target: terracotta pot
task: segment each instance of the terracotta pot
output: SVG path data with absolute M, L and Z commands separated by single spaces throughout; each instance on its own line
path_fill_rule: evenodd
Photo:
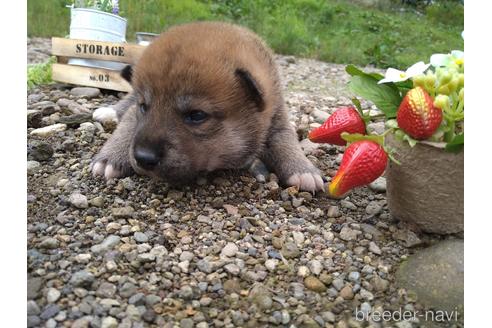
M 446 234 L 462 232 L 464 228 L 464 151 L 457 153 L 451 153 L 444 150 L 445 143 L 420 142 L 414 148 L 410 147 L 406 141 L 399 141 L 391 134 L 387 134 L 385 143 L 396 151 L 395 157 L 400 161 L 401 166 L 390 161 L 386 174 L 387 180 L 387 199 L 390 212 L 395 218 L 408 222 L 418 229 L 431 233 Z

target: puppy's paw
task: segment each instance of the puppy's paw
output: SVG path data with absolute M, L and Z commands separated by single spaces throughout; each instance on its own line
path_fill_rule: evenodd
M 116 110 L 110 107 L 101 107 L 97 109 L 96 109 L 93 114 L 93 120 L 97 121 L 103 124 L 112 123 L 118 123 L 118 119 L 117 115 Z
M 290 186 L 295 186 L 299 188 L 299 190 L 307 191 L 312 192 L 320 191 L 324 191 L 324 186 L 323 179 L 319 172 L 305 172 L 303 173 L 295 173 L 288 177 L 286 183 Z
M 132 174 L 133 170 L 128 160 L 124 158 L 117 156 L 117 154 L 111 154 L 104 151 L 104 148 L 93 160 L 91 164 L 90 169 L 94 176 L 103 176 L 107 180 L 114 178 L 126 177 Z

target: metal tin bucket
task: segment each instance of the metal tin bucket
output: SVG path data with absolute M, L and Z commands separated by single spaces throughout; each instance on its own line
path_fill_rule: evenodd
M 111 42 L 126 42 L 126 32 L 127 20 L 119 16 L 93 9 L 79 8 L 71 8 L 70 38 L 87 40 Z M 74 65 L 94 67 L 116 70 L 120 70 L 125 67 L 125 63 L 87 59 L 81 59 L 75 58 L 69 60 L 68 63 Z
M 159 34 L 144 32 L 136 32 L 136 36 L 137 44 L 140 45 L 146 46 L 150 44 L 153 40 L 159 36 Z

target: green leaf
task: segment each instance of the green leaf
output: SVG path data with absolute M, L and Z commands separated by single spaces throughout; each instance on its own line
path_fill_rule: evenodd
M 395 130 L 394 134 L 397 140 L 403 141 L 407 141 L 410 147 L 414 147 L 417 143 L 417 140 L 416 140 L 412 138 L 402 130 L 400 129 L 396 129 L 398 130 Z
M 379 135 L 365 135 L 357 133 L 350 134 L 346 132 L 342 132 L 340 136 L 346 141 L 350 143 L 363 140 L 367 140 L 375 142 L 382 146 L 384 146 L 384 137 Z
M 345 69 L 347 73 L 351 75 L 352 76 L 365 76 L 372 77 L 378 81 L 381 80 L 384 76 L 380 74 L 376 73 L 367 73 L 361 70 L 355 66 L 351 64 L 349 65 L 347 65 Z
M 394 85 L 390 86 L 385 84 L 377 84 L 377 80 L 371 76 L 363 75 L 353 76 L 349 84 L 350 90 L 359 96 L 371 101 L 383 112 L 388 119 L 396 117 L 396 113 L 401 102 L 402 98 L 398 90 Z
M 354 105 L 358 110 L 362 117 L 363 113 L 360 101 L 356 98 L 355 97 L 351 99 L 351 100 Z
M 385 127 L 391 129 L 398 129 L 399 127 L 396 119 L 390 119 L 385 122 Z
M 464 132 L 462 133 L 457 135 L 449 142 L 447 144 L 445 148 L 446 151 L 453 152 L 458 152 L 462 150 L 464 146 Z

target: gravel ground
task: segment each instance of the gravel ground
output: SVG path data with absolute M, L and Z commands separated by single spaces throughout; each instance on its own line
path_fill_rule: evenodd
M 411 311 L 423 309 L 412 296 L 394 285 L 394 273 L 399 263 L 417 248 L 434 243 L 439 237 L 415 234 L 402 224 L 393 220 L 387 210 L 384 177 L 369 188 L 359 188 L 342 200 L 334 200 L 321 193 L 315 195 L 279 186 L 274 175 L 267 176 L 265 182 L 258 181 L 247 172 L 222 172 L 198 179 L 195 185 L 172 189 L 165 183 L 137 176 L 106 182 L 92 177 L 89 171 L 90 159 L 97 153 L 114 128 L 92 121 L 91 112 L 100 106 L 115 104 L 123 94 L 96 89 L 82 90 L 63 84 L 55 84 L 30 90 L 27 96 L 28 145 L 27 248 L 28 278 L 27 327 L 271 327 L 421 327 L 422 321 L 370 322 L 356 320 L 356 310 L 364 312 L 403 309 Z M 338 106 L 350 104 L 350 96 L 344 88 L 348 78 L 343 65 L 279 56 L 278 61 L 284 80 L 286 103 L 302 140 L 310 129 L 318 125 Z M 316 145 L 303 140 L 304 151 L 329 179 L 335 174 L 344 148 L 327 145 Z M 28 43 L 28 62 L 37 62 L 46 60 L 50 45 L 47 39 L 30 39 Z M 380 130 L 381 124 L 375 123 L 372 128 Z

